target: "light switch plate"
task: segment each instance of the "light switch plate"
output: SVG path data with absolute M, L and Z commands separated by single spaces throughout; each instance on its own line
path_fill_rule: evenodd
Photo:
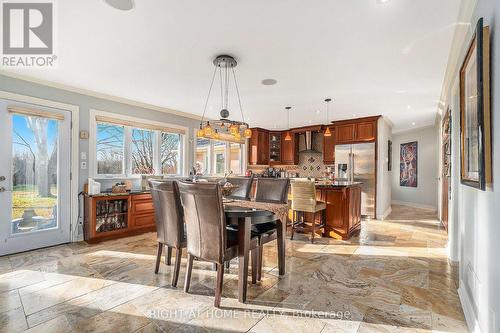
M 87 158 L 87 153 L 85 152 L 81 152 L 81 160 L 86 160 Z
M 83 170 L 87 169 L 87 162 L 83 161 L 81 163 L 81 169 Z
M 81 130 L 80 133 L 80 139 L 89 139 L 89 131 L 83 130 Z

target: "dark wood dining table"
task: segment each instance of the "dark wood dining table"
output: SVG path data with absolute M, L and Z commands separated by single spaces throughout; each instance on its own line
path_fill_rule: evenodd
M 238 247 L 239 245 L 238 258 L 239 269 L 238 278 L 238 297 L 240 302 L 246 302 L 247 292 L 248 269 L 249 259 L 251 232 L 251 228 L 252 224 L 266 223 L 277 221 L 278 261 L 279 275 L 285 275 L 285 247 L 286 221 L 282 222 L 278 215 L 269 210 L 238 206 L 238 201 L 224 204 L 224 208 L 226 216 L 233 224 L 238 224 Z

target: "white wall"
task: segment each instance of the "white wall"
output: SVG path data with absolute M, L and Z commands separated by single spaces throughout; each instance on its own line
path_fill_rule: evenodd
M 438 184 L 437 179 L 439 174 L 438 167 L 438 156 L 437 127 L 431 126 L 393 134 L 393 162 L 392 183 L 392 203 L 404 203 L 413 205 L 419 207 L 433 209 L 437 210 L 437 189 Z M 404 187 L 400 186 L 399 178 L 400 144 L 411 142 L 418 141 L 417 187 Z
M 472 17 L 462 21 L 471 23 L 465 33 L 465 38 L 449 57 L 457 56 L 461 60 L 450 69 L 454 76 L 446 78 L 442 99 L 452 110 L 452 156 L 452 193 L 449 205 L 450 216 L 449 220 L 450 254 L 451 259 L 459 258 L 459 294 L 470 331 L 495 332 L 500 331 L 500 195 L 499 187 L 500 175 L 500 136 L 496 130 L 500 129 L 500 116 L 499 112 L 500 85 L 495 82 L 500 82 L 500 0 L 478 0 Z M 460 126 L 459 115 L 460 108 L 458 71 L 467 49 L 477 21 L 482 16 L 486 25 L 490 25 L 491 33 L 491 97 L 493 168 L 493 188 L 486 191 L 481 191 L 460 184 L 460 153 L 459 130 Z
M 394 171 L 395 163 L 392 164 L 392 171 L 388 171 L 388 140 L 392 140 L 392 124 L 385 116 L 378 119 L 378 145 L 377 184 L 377 202 L 376 213 L 377 219 L 384 219 L 391 211 L 391 175 Z

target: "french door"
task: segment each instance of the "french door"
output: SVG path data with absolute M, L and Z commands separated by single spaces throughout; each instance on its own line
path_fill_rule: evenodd
M 71 112 L 4 100 L 0 101 L 0 255 L 9 254 L 69 242 L 71 235 L 70 225 L 71 207 L 70 203 L 71 137 Z

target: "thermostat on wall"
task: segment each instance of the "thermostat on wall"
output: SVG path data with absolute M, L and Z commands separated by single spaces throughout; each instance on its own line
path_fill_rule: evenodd
M 80 139 L 88 139 L 89 137 L 89 132 L 84 130 L 83 130 L 81 131 L 80 132 Z

